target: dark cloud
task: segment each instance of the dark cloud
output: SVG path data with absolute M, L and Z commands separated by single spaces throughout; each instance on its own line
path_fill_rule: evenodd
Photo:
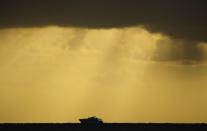
M 14 27 L 31 27 L 52 25 L 65 26 L 72 26 L 94 28 L 130 27 L 129 26 L 143 25 L 151 31 L 154 32 L 161 32 L 169 35 L 172 37 L 189 40 L 196 41 L 207 41 L 207 25 L 206 27 L 207 19 L 207 10 L 206 6 L 207 4 L 206 0 L 138 0 L 1 0 L 0 5 L 0 18 L 1 16 L 0 25 L 1 28 Z
M 160 40 L 157 44 L 157 48 L 155 54 L 153 58 L 153 60 L 160 61 L 174 61 L 183 64 L 194 64 L 199 63 L 205 61 L 204 54 L 203 50 L 202 49 L 199 45 L 199 44 L 192 43 L 192 41 L 180 40 L 174 39 L 170 39 L 172 40 Z

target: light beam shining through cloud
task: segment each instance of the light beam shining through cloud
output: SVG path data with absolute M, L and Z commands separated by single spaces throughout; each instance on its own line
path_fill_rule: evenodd
M 12 28 L 0 30 L 0 114 L 0 122 L 77 122 L 78 118 L 97 115 L 108 122 L 207 122 L 207 106 L 204 104 L 207 100 L 207 95 L 206 82 L 207 78 L 206 55 L 207 48 L 205 43 L 187 44 L 187 40 L 173 39 L 158 33 L 151 33 L 141 27 L 101 29 L 94 29 L 52 26 L 37 28 Z

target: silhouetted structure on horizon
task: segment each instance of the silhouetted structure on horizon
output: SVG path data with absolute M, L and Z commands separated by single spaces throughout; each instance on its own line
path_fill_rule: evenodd
M 96 117 L 88 117 L 90 118 L 80 119 L 79 120 L 81 124 L 103 124 L 103 121 L 100 119 Z

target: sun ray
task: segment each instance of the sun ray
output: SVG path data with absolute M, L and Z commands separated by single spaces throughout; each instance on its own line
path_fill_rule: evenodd
M 167 45 L 183 41 L 174 41 L 170 38 L 161 34 L 151 33 L 141 27 L 118 28 L 106 29 L 94 29 L 67 27 L 49 26 L 38 28 L 22 28 L 0 29 L 0 36 L 0 113 L 2 122 L 65 122 L 77 122 L 78 118 L 92 116 L 96 115 L 109 122 L 145 122 L 154 121 L 158 122 L 167 121 L 171 122 L 186 121 L 206 121 L 206 112 L 207 106 L 202 105 L 207 99 L 205 85 L 206 85 L 207 73 L 205 61 L 199 61 L 196 56 L 193 63 L 181 63 L 168 57 L 164 60 L 155 59 L 155 56 L 168 55 L 165 50 L 181 51 L 176 48 Z M 205 43 L 200 43 L 195 51 L 202 50 L 205 58 L 207 50 Z M 160 41 L 166 45 L 160 47 Z M 185 58 L 183 55 L 178 58 Z M 164 43 L 169 41 L 172 43 Z

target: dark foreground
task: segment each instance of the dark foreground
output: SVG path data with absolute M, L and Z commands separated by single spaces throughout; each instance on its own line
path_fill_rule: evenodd
M 70 131 L 75 130 L 73 131 L 80 130 L 104 130 L 104 131 L 108 130 L 112 130 L 119 131 L 117 130 L 135 131 L 152 131 L 156 130 L 161 131 L 167 131 L 171 130 L 175 131 L 180 130 L 186 131 L 191 130 L 198 131 L 203 130 L 207 131 L 207 124 L 154 124 L 150 123 L 150 124 L 139 123 L 135 124 L 125 123 L 113 123 L 95 124 L 77 124 L 73 123 L 55 124 L 46 123 L 42 124 L 0 124 L 0 131 L 7 130 L 25 130 L 29 131 L 34 130 L 42 131 L 53 130 L 57 131 L 66 130 Z

